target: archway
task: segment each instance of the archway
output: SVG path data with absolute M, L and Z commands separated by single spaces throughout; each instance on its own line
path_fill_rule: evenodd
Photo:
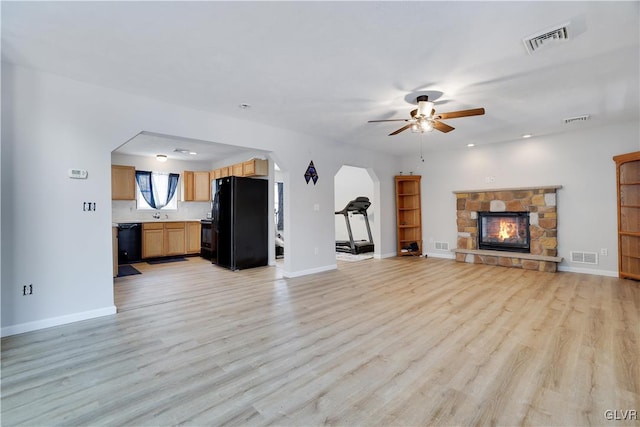
M 379 181 L 372 170 L 350 165 L 343 165 L 334 177 L 334 207 L 336 212 L 343 210 L 349 202 L 359 197 L 367 197 L 371 203 L 367 211 L 367 217 L 356 214 L 349 214 L 349 222 L 354 242 L 367 245 L 362 255 L 379 257 L 380 251 L 379 239 L 381 234 L 378 220 L 380 211 L 379 202 Z M 348 229 L 343 215 L 335 215 L 335 238 L 337 242 L 349 241 Z M 369 233 L 366 226 L 367 218 L 371 232 L 373 240 L 373 252 L 366 243 L 369 239 Z

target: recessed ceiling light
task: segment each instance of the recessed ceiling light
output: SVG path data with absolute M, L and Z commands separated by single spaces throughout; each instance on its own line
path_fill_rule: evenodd
M 476 145 L 474 143 L 470 143 L 465 146 L 469 147 L 473 147 Z
M 522 138 L 530 138 L 533 136 L 530 134 L 524 134 L 523 133 Z
M 251 108 L 251 105 L 246 103 L 240 103 L 238 107 L 243 110 L 246 110 Z
M 197 152 L 186 149 L 178 148 L 177 148 L 173 150 L 175 151 L 173 152 L 177 152 L 183 154 L 197 155 Z

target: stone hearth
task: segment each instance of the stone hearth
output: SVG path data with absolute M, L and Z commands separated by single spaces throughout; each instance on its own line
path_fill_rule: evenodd
M 452 250 L 456 255 L 456 261 L 479 264 L 498 265 L 508 267 L 551 272 L 557 271 L 557 264 L 563 260 L 557 256 L 557 196 L 556 192 L 561 186 L 540 187 L 509 189 L 455 191 L 456 199 L 458 238 L 457 236 L 457 249 Z M 524 253 L 488 250 L 478 250 L 478 227 L 477 212 L 529 212 L 530 230 L 530 253 Z

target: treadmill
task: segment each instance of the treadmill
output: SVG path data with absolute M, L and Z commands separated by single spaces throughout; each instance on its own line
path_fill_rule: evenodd
M 350 253 L 354 255 L 359 254 L 366 253 L 374 251 L 374 245 L 367 213 L 367 210 L 371 203 L 368 197 L 360 196 L 348 203 L 344 209 L 335 212 L 336 215 L 344 215 L 349 237 L 349 241 L 336 241 L 336 251 L 341 252 Z M 349 213 L 363 215 L 364 217 L 369 239 L 368 241 L 364 240 L 354 241 L 349 219 Z

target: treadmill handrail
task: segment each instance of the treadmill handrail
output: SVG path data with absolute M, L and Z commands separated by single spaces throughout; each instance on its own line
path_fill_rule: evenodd
M 346 215 L 350 212 L 356 214 L 365 214 L 371 203 L 368 197 L 360 196 L 355 199 L 350 201 L 341 211 L 336 211 L 335 214 L 339 214 Z

